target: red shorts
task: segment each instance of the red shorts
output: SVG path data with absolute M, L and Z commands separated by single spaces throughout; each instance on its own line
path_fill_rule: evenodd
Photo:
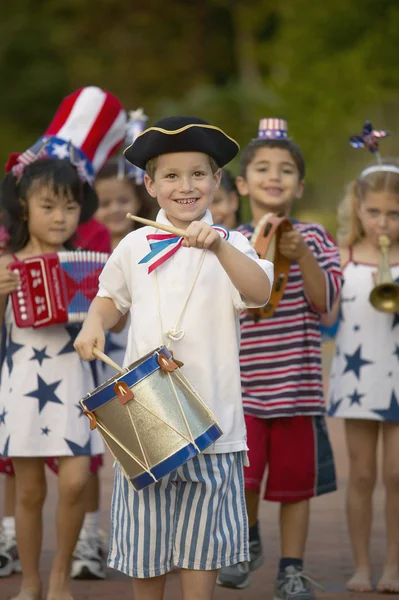
M 244 471 L 246 488 L 260 491 L 264 474 L 267 466 L 268 473 L 264 499 L 277 502 L 296 502 L 331 492 L 336 490 L 336 478 L 333 456 L 324 416 L 300 416 L 264 419 L 249 415 L 245 415 L 249 451 L 248 455 L 250 464 Z
M 6 474 L 12 476 L 14 475 L 14 471 L 11 458 L 0 458 L 0 473 Z M 91 457 L 90 469 L 93 474 L 97 473 L 100 467 L 103 466 L 103 455 L 97 455 Z M 46 461 L 47 466 L 55 473 L 58 474 L 58 464 L 56 458 L 47 458 Z

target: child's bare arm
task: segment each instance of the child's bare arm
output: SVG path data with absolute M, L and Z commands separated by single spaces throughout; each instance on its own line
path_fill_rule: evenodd
M 242 252 L 224 240 L 222 240 L 215 253 L 221 265 L 224 269 L 235 287 L 243 298 L 255 304 L 262 305 L 266 303 L 270 297 L 271 287 L 269 278 L 260 266 L 252 259 L 247 256 Z
M 339 296 L 334 303 L 330 312 L 322 315 L 320 319 L 321 324 L 326 327 L 332 327 L 336 322 L 338 318 L 340 306 L 341 299 L 340 296 Z
M 118 322 L 115 326 L 110 329 L 111 332 L 114 333 L 119 333 L 123 331 L 126 325 L 129 313 L 127 312 Z
M 229 243 L 222 239 L 218 232 L 210 225 L 201 221 L 193 221 L 186 230 L 187 237 L 183 243 L 184 246 L 202 248 L 213 251 L 235 287 L 244 298 L 254 304 L 260 306 L 266 303 L 269 298 L 271 289 L 270 281 L 268 277 L 261 267 L 252 259 Z
M 283 255 L 292 260 L 296 260 L 300 268 L 304 284 L 306 294 L 310 302 L 321 312 L 328 310 L 327 303 L 327 289 L 325 273 L 319 264 L 312 251 L 302 236 L 297 230 L 293 229 L 292 231 L 283 233 L 280 240 L 280 244 L 279 248 Z
M 108 330 L 115 326 L 123 316 L 116 306 L 112 299 L 103 297 L 96 297 L 91 304 L 88 313 L 81 330 L 75 341 L 74 346 L 75 349 L 83 360 L 89 361 L 95 358 L 92 352 L 93 346 L 96 346 L 99 350 L 104 351 L 105 339 L 104 331 Z

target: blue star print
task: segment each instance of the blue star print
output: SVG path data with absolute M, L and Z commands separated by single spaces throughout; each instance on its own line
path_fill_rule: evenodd
M 42 432 L 42 436 L 43 435 L 49 436 L 47 435 L 49 434 L 51 430 L 46 426 L 47 427 L 43 427 L 41 428 Z
M 392 329 L 396 328 L 395 327 L 399 322 L 399 313 L 395 313 L 394 316 L 393 320 Z
M 342 401 L 342 398 L 337 400 L 338 401 L 334 401 L 334 398 L 331 398 L 329 411 L 328 412 L 329 416 L 334 416 L 340 405 Z
M 399 422 L 399 405 L 394 391 L 392 391 L 390 406 L 386 409 L 373 410 L 374 413 L 377 414 L 385 421 Z
M 362 367 L 373 363 L 373 361 L 366 360 L 361 357 L 361 346 L 359 346 L 353 355 L 347 354 L 345 352 L 345 357 L 347 362 L 346 366 L 342 374 L 353 371 L 354 375 L 360 380 L 360 371 Z
M 80 330 L 80 327 L 75 325 L 68 325 L 70 326 L 65 326 L 65 329 L 70 336 L 70 339 L 65 345 L 58 353 L 58 355 L 61 355 L 70 353 L 74 353 L 76 352 L 73 346 L 75 340 Z
M 351 402 L 350 406 L 352 406 L 355 404 L 360 405 L 360 399 L 366 394 L 359 394 L 355 388 L 354 394 L 348 395 L 348 399 L 349 398 Z
M 8 340 L 6 353 L 6 358 L 9 371 L 9 374 L 11 374 L 13 369 L 14 364 L 13 361 L 13 356 L 16 352 L 22 348 L 23 348 L 23 345 L 19 344 L 13 342 L 12 337 L 12 333 L 13 327 L 11 324 Z
M 353 326 L 353 331 L 357 332 L 358 331 L 360 330 L 360 325 L 356 324 Z
M 3 424 L 5 425 L 5 418 L 8 413 L 5 408 L 4 406 L 3 409 L 2 413 L 0 413 L 0 425 Z
M 395 344 L 395 349 L 393 353 L 398 359 L 399 361 L 399 345 Z
M 85 415 L 84 414 L 84 413 L 82 408 L 80 404 L 77 404 L 75 405 L 79 412 L 79 418 Z
M 51 357 L 46 354 L 47 346 L 41 350 L 35 349 L 37 348 L 32 348 L 34 354 L 30 359 L 30 361 L 37 360 L 40 366 L 42 366 L 43 361 L 46 359 L 50 359 Z
M 65 438 L 65 440 L 67 443 L 73 455 L 84 455 L 86 456 L 91 454 L 91 437 L 89 434 L 89 438 L 87 442 L 84 446 L 81 446 L 72 441 Z
M 8 457 L 9 447 L 10 439 L 10 435 L 9 435 L 5 443 L 4 449 L 0 452 L 0 456 Z
M 61 380 L 55 382 L 51 384 L 47 384 L 38 374 L 38 385 L 37 389 L 29 393 L 25 394 L 25 396 L 37 398 L 39 402 L 39 413 L 41 412 L 48 402 L 63 404 L 63 403 L 58 397 L 55 393 L 56 388 L 58 387 L 61 382 Z

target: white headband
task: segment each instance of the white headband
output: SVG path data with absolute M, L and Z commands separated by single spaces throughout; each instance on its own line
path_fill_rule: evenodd
M 399 175 L 399 166 L 398 166 L 391 164 L 377 164 L 367 168 L 362 171 L 359 178 L 361 179 L 372 173 L 383 171 L 384 172 L 391 172 L 398 173 Z

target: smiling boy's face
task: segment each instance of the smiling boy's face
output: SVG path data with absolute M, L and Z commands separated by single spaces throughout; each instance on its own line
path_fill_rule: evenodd
M 146 174 L 144 179 L 148 193 L 157 200 L 160 207 L 164 209 L 169 220 L 175 227 L 186 229 L 191 222 L 202 219 L 206 211 L 212 203 L 214 195 L 220 183 L 221 173 L 220 169 L 213 173 L 209 157 L 205 154 L 198 152 L 181 152 L 161 155 L 156 159 L 156 168 L 153 180 Z
M 251 202 L 271 212 L 276 213 L 289 210 L 293 201 L 303 195 L 303 183 L 300 179 L 298 168 L 289 151 L 285 149 L 276 147 L 261 147 L 256 152 L 253 159 L 248 165 L 245 178 L 240 176 L 236 181 L 238 189 L 241 195 L 248 195 Z

